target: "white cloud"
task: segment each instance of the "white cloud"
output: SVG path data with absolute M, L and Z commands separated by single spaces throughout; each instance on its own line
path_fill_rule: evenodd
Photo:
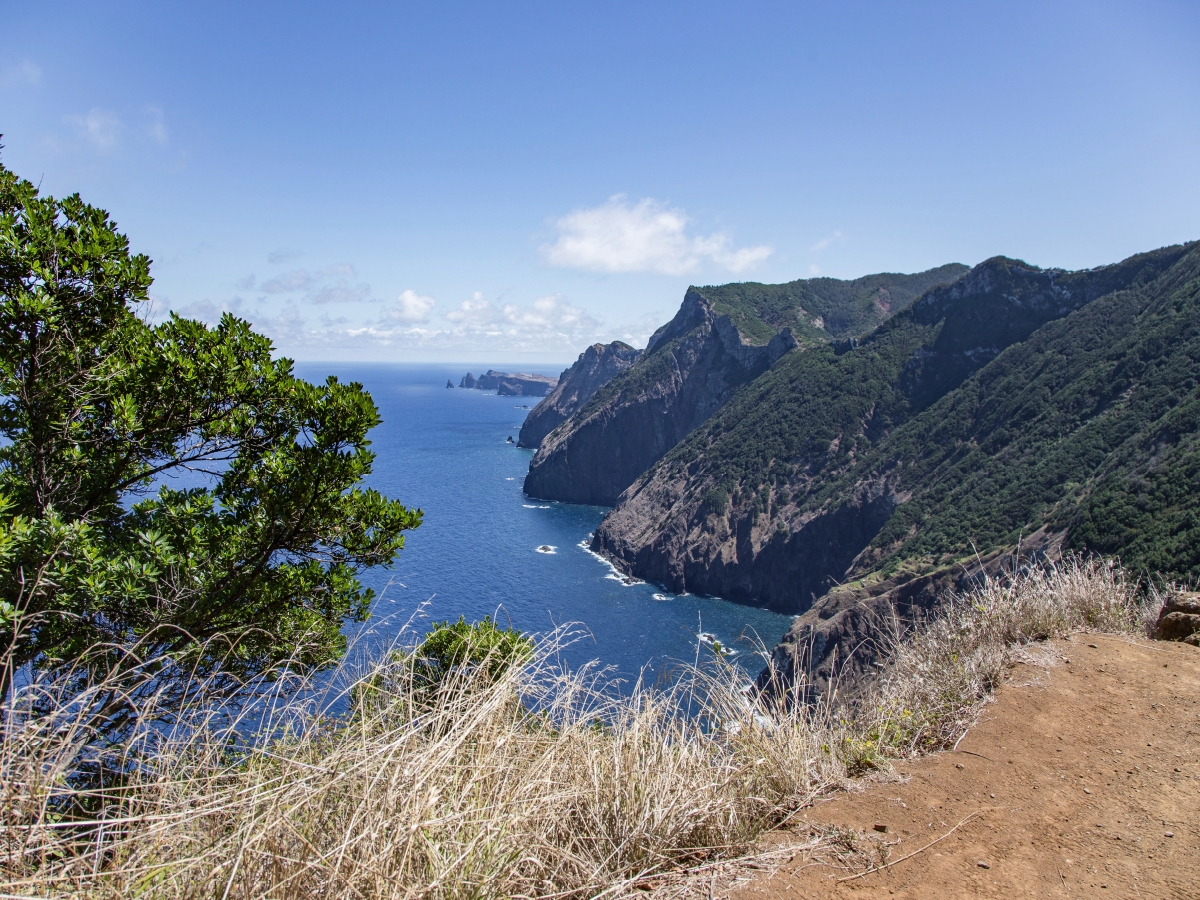
M 328 284 L 329 279 L 336 275 L 352 276 L 356 273 L 353 266 L 346 264 L 333 264 L 315 272 L 304 269 L 297 269 L 282 273 L 262 283 L 258 289 L 269 295 L 292 294 L 302 291 L 308 292 L 303 300 L 316 304 L 341 304 L 361 302 L 370 299 L 370 286 L 365 283 L 351 284 L 343 277 Z M 253 285 L 253 275 L 239 282 L 239 286 Z
M 0 90 L 25 85 L 36 85 L 40 83 L 42 74 L 41 68 L 33 62 L 27 60 L 12 66 L 6 67 L 0 77 Z
M 119 118 L 113 113 L 94 107 L 84 116 L 74 115 L 66 117 L 68 122 L 76 127 L 80 134 L 95 150 L 103 152 L 114 149 L 119 144 L 119 136 L 123 127 Z
M 268 253 L 267 259 L 270 264 L 277 265 L 293 260 L 301 256 L 301 252 L 283 248 Z
M 340 304 L 360 302 L 369 298 L 370 292 L 370 286 L 362 282 L 351 287 L 345 279 L 339 279 L 332 284 L 323 286 L 317 290 L 307 299 L 316 304 Z
M 411 289 L 406 289 L 398 297 L 395 305 L 385 310 L 383 316 L 384 321 L 395 322 L 415 323 L 428 321 L 430 314 L 436 303 L 433 297 L 420 295 Z
M 299 269 L 283 273 L 262 284 L 261 289 L 267 293 L 271 294 L 292 292 L 309 288 L 314 282 L 314 278 L 305 269 Z
M 165 147 L 169 142 L 169 137 L 165 122 L 165 117 L 162 109 L 155 106 L 147 107 L 147 111 L 150 117 L 150 122 L 146 129 L 147 135 L 156 143 L 161 147 Z
M 475 292 L 470 300 L 465 301 L 456 309 L 446 313 L 444 317 L 460 331 L 490 333 L 499 334 L 498 327 L 501 316 L 500 311 L 488 301 L 484 299 L 481 292 Z
M 514 304 L 506 304 L 502 311 L 505 323 L 514 331 L 529 333 L 557 333 L 565 335 L 594 332 L 599 324 L 582 309 L 566 303 L 560 294 L 536 299 L 531 306 L 523 309 Z
M 616 195 L 600 206 L 575 211 L 557 220 L 558 238 L 554 244 L 541 246 L 542 258 L 548 265 L 605 272 L 655 272 L 672 275 L 682 275 L 695 271 L 707 262 L 734 272 L 746 271 L 765 260 L 773 251 L 765 246 L 731 249 L 728 235 L 720 232 L 705 236 L 692 236 L 687 233 L 689 218 L 684 210 L 670 207 L 660 201 L 647 197 L 631 205 L 623 195 Z
M 552 338 L 564 341 L 590 341 L 598 331 L 599 323 L 581 308 L 570 305 L 560 294 L 539 298 L 527 307 L 510 302 L 498 308 L 476 291 L 470 300 L 465 301 L 456 309 L 445 314 L 444 318 L 451 323 L 451 333 L 465 337 L 505 337 L 522 346 L 527 340 Z
M 840 230 L 835 231 L 819 240 L 810 248 L 809 252 L 814 253 L 821 252 L 827 248 L 837 240 L 841 238 L 842 234 Z
M 816 277 L 820 275 L 822 271 L 820 267 L 815 264 L 810 264 L 808 267 L 808 273 L 810 277 Z
M 245 302 L 238 296 L 229 301 L 217 303 L 210 300 L 202 300 L 178 307 L 171 307 L 171 311 L 175 312 L 184 318 L 198 320 L 210 325 L 214 325 L 218 323 L 222 315 L 227 312 L 239 317 L 245 318 L 247 314 Z

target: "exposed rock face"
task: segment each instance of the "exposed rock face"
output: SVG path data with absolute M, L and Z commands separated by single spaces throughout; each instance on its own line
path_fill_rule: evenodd
M 980 553 L 1008 553 L 1020 532 L 1021 548 L 1054 557 L 1062 545 L 1088 550 L 1072 530 L 1131 513 L 1119 503 L 1170 460 L 1176 444 L 1186 456 L 1197 421 L 1172 413 L 1164 396 L 1180 389 L 1167 373 L 1189 371 L 1198 338 L 1190 313 L 1200 279 L 1200 254 L 1192 244 L 1140 255 L 1117 265 L 1084 272 L 1043 271 L 1014 260 L 992 259 L 952 285 L 936 288 L 864 339 L 790 355 L 735 394 L 713 418 L 632 483 L 597 530 L 592 545 L 624 572 L 682 591 L 720 596 L 801 614 L 776 652 L 776 666 L 788 679 L 803 671 L 809 685 L 821 685 L 834 669 L 854 676 L 874 660 L 889 622 L 905 623 L 940 602 L 973 555 L 971 546 L 985 528 L 994 531 Z M 1132 472 L 1130 487 L 1093 515 L 1086 492 L 1068 493 L 1063 485 L 1087 483 L 1116 470 Z M 1195 636 L 1193 612 L 1182 607 L 1163 613 L 1164 633 Z
M 446 387 L 449 389 L 453 389 L 454 387 L 453 383 L 449 378 L 447 381 Z
M 898 426 L 949 393 L 1011 346 L 1028 338 L 1039 327 L 1131 283 L 1138 275 L 1164 268 L 1175 256 L 1079 273 L 1037 269 L 1002 257 L 987 261 L 951 285 L 935 288 L 861 341 L 789 357 L 731 401 L 704 429 L 634 481 L 596 531 L 592 546 L 626 572 L 677 592 L 688 591 L 760 604 L 783 612 L 802 613 L 834 586 L 871 570 L 870 545 L 899 507 L 912 498 L 912 487 L 904 482 L 908 467 L 885 455 L 873 468 L 855 475 L 856 463 Z M 830 483 L 844 480 L 837 495 L 819 503 L 810 499 Z M 788 432 L 771 453 L 760 453 L 774 432 Z M 729 468 L 735 465 L 740 471 L 731 485 Z M 903 446 L 921 446 L 919 434 Z
M 1163 606 L 1156 624 L 1155 637 L 1160 640 L 1179 641 L 1200 647 L 1200 593 L 1178 593 L 1168 597 Z
M 764 346 L 747 344 L 726 316 L 714 316 L 707 301 L 696 290 L 689 290 L 676 317 L 653 335 L 643 357 L 604 386 L 588 403 L 543 439 L 524 483 L 524 491 L 533 497 L 610 506 L 636 478 L 724 404 L 736 388 L 761 374 L 797 343 L 789 328 L 780 332 Z
M 874 591 L 851 591 L 828 594 L 801 616 L 797 617 L 782 640 L 772 651 L 770 663 L 759 675 L 755 687 L 766 693 L 798 689 L 806 700 L 825 694 L 832 680 L 836 680 L 843 695 L 871 669 L 873 663 L 886 654 L 888 640 L 895 635 L 895 625 L 911 623 L 916 617 L 933 611 L 943 595 L 958 584 L 952 573 L 944 572 L 919 578 L 901 585 L 883 584 Z
M 540 375 L 521 373 L 506 373 L 490 370 L 476 379 L 468 372 L 460 382 L 460 387 L 484 390 L 495 390 L 502 396 L 545 396 L 557 385 L 558 379 Z
M 520 431 L 518 446 L 537 449 L 548 434 L 591 399 L 597 391 L 618 374 L 631 366 L 643 353 L 620 341 L 615 341 L 609 345 L 595 344 L 587 348 L 573 365 L 560 375 L 557 386 L 536 406 L 526 419 Z

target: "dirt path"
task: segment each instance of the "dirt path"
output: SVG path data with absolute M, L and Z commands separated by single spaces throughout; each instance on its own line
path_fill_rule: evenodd
M 957 750 L 897 766 L 903 781 L 874 785 L 862 793 L 838 796 L 807 811 L 787 841 L 834 826 L 844 828 L 836 845 L 815 855 L 799 853 L 768 878 L 765 874 L 732 892 L 735 898 L 883 897 L 894 898 L 1025 897 L 1200 898 L 1200 651 L 1187 645 L 1081 635 L 1051 646 L 1062 656 L 1053 667 L 1019 666 Z M 845 880 L 886 860 L 883 870 Z

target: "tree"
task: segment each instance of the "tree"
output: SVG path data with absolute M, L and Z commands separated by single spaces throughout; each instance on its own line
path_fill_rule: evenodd
M 80 688 L 104 685 L 89 701 L 89 725 L 96 736 L 118 737 L 137 720 L 152 695 L 159 713 L 179 708 L 198 687 L 232 703 L 256 683 L 285 669 L 310 671 L 334 664 L 345 650 L 344 622 L 365 620 L 373 596 L 356 578 L 365 567 L 389 565 L 403 544 L 402 532 L 420 525 L 421 513 L 359 485 L 374 461 L 366 435 L 380 418 L 370 396 L 358 383 L 310 384 L 293 376 L 290 359 L 272 359 L 272 344 L 243 321 L 226 314 L 215 329 L 175 315 L 155 326 L 140 317 L 151 282 L 149 258 L 130 254 L 128 241 L 104 212 L 74 196 L 55 201 L 0 166 L 0 493 L 0 647 L 6 667 L 0 700 L 8 694 L 13 670 L 26 666 Z M 173 488 L 169 476 L 184 472 L 208 476 L 205 487 Z

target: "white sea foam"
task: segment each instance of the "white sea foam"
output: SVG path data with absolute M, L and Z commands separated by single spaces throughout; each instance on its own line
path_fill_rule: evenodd
M 714 647 L 719 643 L 720 645 L 720 652 L 727 657 L 738 655 L 739 651 L 731 648 L 728 644 L 719 642 L 716 635 L 708 632 L 700 632 L 697 636 L 699 643 L 710 647 Z
M 661 602 L 668 602 L 673 598 L 661 593 L 653 593 L 652 596 L 654 600 Z
M 604 578 L 618 581 L 627 586 L 632 586 L 646 583 L 643 581 L 632 577 L 623 573 L 610 561 L 594 551 L 590 547 L 590 540 L 591 534 L 589 538 L 582 541 L 577 545 L 587 553 L 602 563 L 609 569 L 609 573 Z
M 523 507 L 529 509 L 549 509 L 552 507 L 549 505 L 523 504 Z

